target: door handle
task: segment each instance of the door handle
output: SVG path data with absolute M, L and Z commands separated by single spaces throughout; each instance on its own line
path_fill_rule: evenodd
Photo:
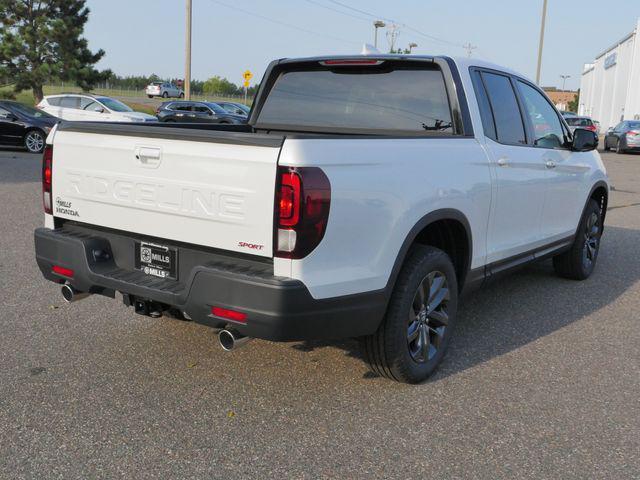
M 498 166 L 503 167 L 507 166 L 509 165 L 509 161 L 508 157 L 500 157 L 497 161 Z
M 545 163 L 546 168 L 551 169 L 555 168 L 556 167 L 556 163 L 553 161 L 550 160 Z

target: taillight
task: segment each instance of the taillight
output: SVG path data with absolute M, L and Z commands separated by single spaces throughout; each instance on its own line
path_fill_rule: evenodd
M 46 145 L 43 153 L 42 168 L 42 180 L 43 202 L 44 211 L 48 214 L 52 214 L 52 181 L 53 145 Z
M 315 249 L 322 239 L 326 230 L 329 214 L 331 195 L 331 189 L 329 180 L 323 171 L 316 167 L 279 167 L 278 174 L 278 188 L 276 194 L 276 210 L 275 255 L 284 258 L 299 259 L 305 257 Z
M 592 131 L 592 132 L 596 132 L 597 131 L 597 127 L 594 125 L 590 125 L 592 126 L 587 126 L 586 129 Z
M 633 130 L 628 132 L 627 131 L 627 135 L 634 136 L 640 135 L 640 131 L 637 131 Z

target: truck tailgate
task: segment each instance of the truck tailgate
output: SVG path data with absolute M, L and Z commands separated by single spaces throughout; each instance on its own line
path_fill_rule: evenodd
M 260 134 L 116 124 L 62 124 L 54 135 L 53 178 L 53 216 L 105 227 L 181 242 L 268 257 L 272 257 L 275 183 L 278 157 L 283 138 Z

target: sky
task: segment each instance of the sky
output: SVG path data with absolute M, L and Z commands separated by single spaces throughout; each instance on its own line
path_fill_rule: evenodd
M 431 0 L 193 0 L 192 78 L 204 80 L 218 74 L 240 85 L 243 72 L 248 69 L 254 73 L 253 82 L 259 81 L 268 63 L 275 58 L 359 53 L 364 43 L 373 43 L 375 18 L 398 24 L 397 45 L 404 47 L 413 42 L 418 44 L 413 53 L 465 56 L 468 52 L 461 46 L 469 42 L 476 47 L 471 55 L 514 69 L 531 78 L 535 77 L 542 5 L 542 0 L 435 1 Z M 148 75 L 155 73 L 164 78 L 184 77 L 185 21 L 185 0 L 86 0 L 91 12 L 84 34 L 93 50 L 104 49 L 106 54 L 97 67 L 109 68 L 119 75 Z M 600 0 L 549 0 L 541 82 L 543 86 L 562 86 L 560 75 L 572 75 L 566 82 L 566 89 L 578 89 L 583 66 L 634 29 L 640 16 L 640 0 L 618 0 L 613 11 Z M 378 40 L 379 50 L 389 48 L 385 29 L 379 29 Z

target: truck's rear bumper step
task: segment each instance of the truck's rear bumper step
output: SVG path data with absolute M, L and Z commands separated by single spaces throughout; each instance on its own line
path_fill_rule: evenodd
M 213 259 L 192 268 L 189 275 L 179 281 L 152 277 L 132 268 L 120 268 L 114 260 L 112 244 L 122 240 L 98 231 L 94 234 L 64 229 L 50 229 L 40 228 L 35 230 L 35 246 L 37 263 L 45 278 L 57 283 L 69 283 L 78 291 L 114 296 L 116 291 L 138 298 L 158 302 L 185 312 L 196 322 L 220 328 L 229 322 L 211 315 L 211 306 L 247 313 L 246 324 L 233 323 L 233 327 L 242 335 L 276 341 L 335 339 L 366 335 L 374 332 L 383 316 L 386 305 L 384 291 L 320 300 L 313 299 L 306 287 L 299 281 L 265 274 L 264 269 Z M 52 271 L 54 265 L 73 270 L 73 278 L 66 278 Z

